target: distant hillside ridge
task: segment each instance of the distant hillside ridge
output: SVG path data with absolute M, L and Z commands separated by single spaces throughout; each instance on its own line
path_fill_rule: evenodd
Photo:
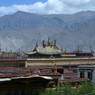
M 40 43 L 43 39 L 48 39 L 49 36 L 52 39 L 56 39 L 59 46 L 64 49 L 64 48 L 68 50 L 76 50 L 74 49 L 79 48 L 82 50 L 88 50 L 92 48 L 95 50 L 95 12 L 93 11 L 87 11 L 81 12 L 74 14 L 66 15 L 62 14 L 44 15 L 35 14 L 18 11 L 18 12 L 15 13 L 11 15 L 7 15 L 0 17 L 0 45 L 1 49 L 6 50 L 20 50 L 18 49 L 25 50 L 30 50 L 31 48 L 35 46 L 36 42 Z

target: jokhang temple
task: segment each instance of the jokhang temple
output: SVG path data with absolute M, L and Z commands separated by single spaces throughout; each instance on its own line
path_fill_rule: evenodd
M 59 74 L 61 79 L 62 76 L 64 76 L 64 80 L 73 81 L 78 81 L 82 79 L 89 79 L 93 81 L 95 81 L 94 76 L 94 71 L 95 65 L 94 67 L 95 61 L 95 57 L 93 56 L 93 52 L 82 52 L 78 51 L 74 52 L 67 52 L 65 51 L 64 53 L 64 50 L 59 48 L 56 43 L 56 40 L 52 41 L 48 40 L 46 43 L 46 41 L 42 41 L 42 44 L 40 45 L 39 46 L 37 42 L 36 44 L 32 51 L 26 53 L 26 54 L 28 57 L 25 63 L 25 67 L 30 68 L 32 69 L 36 67 L 37 68 L 39 69 L 40 73 L 41 73 L 42 68 L 51 70 L 52 72 L 53 70 L 52 74 L 52 76 L 55 71 L 57 76 L 58 73 Z
M 14 81 L 14 77 L 18 79 L 20 78 L 20 79 L 24 78 L 25 79 L 31 79 L 29 78 L 36 79 L 41 78 L 47 80 L 52 79 L 56 80 L 60 80 L 60 82 L 79 82 L 85 80 L 93 80 L 91 81 L 95 82 L 95 57 L 93 54 L 93 52 L 82 52 L 78 51 L 74 52 L 68 52 L 64 51 L 64 49 L 59 48 L 56 43 L 56 40 L 52 41 L 48 40 L 49 41 L 45 41 L 43 40 L 41 44 L 36 43 L 35 47 L 30 51 L 28 52 L 24 52 L 24 56 L 21 56 L 17 53 L 6 53 L 2 52 L 0 56 L 0 77 L 3 78 L 12 78 Z

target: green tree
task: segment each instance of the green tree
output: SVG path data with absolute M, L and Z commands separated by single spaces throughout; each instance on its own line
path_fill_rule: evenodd
M 95 84 L 89 81 L 84 81 L 86 82 L 82 82 L 80 86 L 77 88 L 75 88 L 68 84 L 64 84 L 63 86 L 55 88 L 56 89 L 52 89 L 52 88 L 46 91 L 45 93 L 41 94 L 42 95 L 95 95 Z
M 63 85 L 65 86 L 58 87 L 55 89 L 50 89 L 45 92 L 46 93 L 40 94 L 43 95 L 78 95 L 76 93 L 78 92 L 76 90 L 71 87 L 73 86 L 67 85 Z
M 95 94 L 94 91 L 95 84 L 94 86 L 93 83 L 89 81 L 86 81 L 82 83 L 78 90 L 78 95 L 89 95 L 90 93 L 94 93 L 94 94 L 90 94 L 92 95 L 95 95 Z
M 60 92 L 61 90 L 61 94 L 59 92 L 59 95 L 73 95 L 77 95 L 77 90 L 71 87 L 73 86 L 69 85 L 63 85 L 65 86 L 61 87 L 61 89 L 57 90 Z

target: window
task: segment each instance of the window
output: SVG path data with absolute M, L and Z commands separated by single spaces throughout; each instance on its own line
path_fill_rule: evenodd
M 84 71 L 80 71 L 80 78 L 84 78 L 85 76 Z
M 92 80 L 92 71 L 88 71 L 88 79 Z

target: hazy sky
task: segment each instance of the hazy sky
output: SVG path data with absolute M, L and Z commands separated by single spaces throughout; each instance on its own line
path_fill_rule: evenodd
M 0 0 L 0 15 L 3 16 L 1 15 L 11 14 L 17 11 L 21 11 L 33 13 L 42 14 L 68 14 L 75 13 L 81 11 L 85 11 L 90 10 L 94 11 L 95 9 L 95 0 Z

